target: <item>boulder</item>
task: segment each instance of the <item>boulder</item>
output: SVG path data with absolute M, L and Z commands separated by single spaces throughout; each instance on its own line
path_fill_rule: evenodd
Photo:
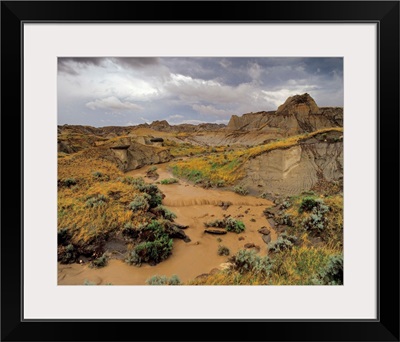
M 270 230 L 268 228 L 264 227 L 261 228 L 257 231 L 263 235 L 270 235 Z
M 273 229 L 276 225 L 276 223 L 274 219 L 270 218 L 266 220 L 268 221 L 268 222 Z
M 179 228 L 179 225 L 177 225 L 173 223 L 166 223 L 165 226 L 165 230 L 168 235 L 172 238 L 176 238 L 181 239 L 186 243 L 191 241 L 191 240 L 182 229 Z
M 175 223 L 174 224 L 175 226 L 180 229 L 186 229 L 190 227 L 187 225 L 183 225 Z
M 268 235 L 262 235 L 263 242 L 264 241 L 267 245 L 270 241 L 271 243 L 271 236 L 270 234 Z
M 206 229 L 205 228 L 204 232 L 209 234 L 213 234 L 220 235 L 227 234 L 227 231 L 226 230 L 218 229 L 208 229 L 210 228 Z

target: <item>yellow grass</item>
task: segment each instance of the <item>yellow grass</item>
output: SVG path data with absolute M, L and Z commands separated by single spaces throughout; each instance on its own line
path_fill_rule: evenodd
M 94 238 L 100 234 L 106 234 L 118 228 L 120 228 L 126 223 L 133 220 L 141 221 L 133 215 L 132 211 L 128 209 L 128 205 L 132 200 L 137 192 L 131 185 L 123 183 L 123 174 L 115 165 L 108 161 L 96 158 L 85 157 L 85 154 L 81 152 L 72 156 L 59 159 L 58 166 L 58 180 L 74 179 L 77 184 L 70 187 L 60 186 L 58 190 L 58 229 L 67 228 L 72 235 L 72 243 L 84 243 Z M 107 200 L 105 204 L 101 206 L 89 208 L 86 203 L 90 198 L 98 195 L 104 195 Z M 97 178 L 92 174 L 99 171 L 103 175 Z

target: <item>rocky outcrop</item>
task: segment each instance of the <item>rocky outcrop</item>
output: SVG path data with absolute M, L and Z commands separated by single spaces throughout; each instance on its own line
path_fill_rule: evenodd
M 269 116 L 275 114 L 275 111 L 270 111 L 268 112 L 264 111 L 259 112 L 243 114 L 242 116 L 232 115 L 230 120 L 227 126 L 227 130 L 245 130 L 249 131 L 253 130 L 257 130 L 261 128 L 265 125 Z
M 280 149 L 267 152 L 248 161 L 244 167 L 245 175 L 241 184 L 251 191 L 265 193 L 275 193 L 283 195 L 294 195 L 312 189 L 318 182 L 323 181 L 335 184 L 342 185 L 343 177 L 343 144 L 341 132 L 330 132 L 329 134 L 325 134 L 306 140 L 295 146 L 287 149 Z
M 320 107 L 320 114 L 324 116 L 335 126 L 343 127 L 343 107 Z
M 153 122 L 149 125 L 149 129 L 150 128 L 154 130 L 161 131 L 171 131 L 171 127 L 169 123 L 165 120 L 157 121 L 159 120 Z
M 58 125 L 58 134 L 77 134 L 92 135 L 102 137 L 110 138 L 118 136 L 127 135 L 132 127 L 124 126 L 116 126 L 96 127 L 88 126 L 74 125 L 70 125 L 64 124 L 66 125 Z
M 306 93 L 301 95 L 296 95 L 288 98 L 276 111 L 251 113 L 242 115 L 241 117 L 234 115 L 231 118 L 227 126 L 227 131 L 254 131 L 284 136 L 309 132 L 328 127 L 343 126 L 343 109 L 339 107 L 327 107 L 319 108 L 312 97 Z
M 297 117 L 306 117 L 312 115 L 319 114 L 319 109 L 313 98 L 308 94 L 306 93 L 302 95 L 296 95 L 288 98 L 283 104 L 279 106 L 276 112 L 276 115 L 294 115 Z
M 191 124 L 185 124 L 171 125 L 165 120 L 157 120 L 149 124 L 146 123 L 135 126 L 135 129 L 146 128 L 161 132 L 185 133 L 194 133 L 201 132 L 218 131 L 227 127 L 225 124 L 209 123 L 202 123 L 197 125 Z
M 123 171 L 129 171 L 135 169 L 140 168 L 146 165 L 162 163 L 170 161 L 172 157 L 167 149 L 146 145 L 141 144 L 131 140 L 127 143 L 124 141 L 128 139 L 122 139 L 122 140 L 110 147 L 110 149 L 119 167 Z

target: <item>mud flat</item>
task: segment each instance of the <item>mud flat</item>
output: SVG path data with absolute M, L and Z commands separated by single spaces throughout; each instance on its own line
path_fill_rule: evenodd
M 99 285 L 146 285 L 146 280 L 154 275 L 165 275 L 169 277 L 176 274 L 182 282 L 188 281 L 202 274 L 207 273 L 216 268 L 223 268 L 229 256 L 219 256 L 217 252 L 219 244 L 228 247 L 231 255 L 235 254 L 239 249 L 243 249 L 246 244 L 254 244 L 261 255 L 265 255 L 267 251 L 266 245 L 257 229 L 264 227 L 270 228 L 272 241 L 277 238 L 274 230 L 270 226 L 263 212 L 266 208 L 273 204 L 268 200 L 251 196 L 242 196 L 229 191 L 209 189 L 204 189 L 181 180 L 177 183 L 167 185 L 156 184 L 165 195 L 163 204 L 177 215 L 175 222 L 180 224 L 189 226 L 185 231 L 191 242 L 175 239 L 172 254 L 169 258 L 154 266 L 145 264 L 140 267 L 127 265 L 123 260 L 111 259 L 106 267 L 98 269 L 94 269 L 85 264 L 58 265 L 58 285 L 84 285 L 85 281 Z M 239 234 L 229 232 L 223 235 L 208 234 L 204 232 L 205 228 L 204 223 L 222 218 L 230 216 L 243 222 L 247 229 Z M 173 177 L 167 168 L 168 163 L 157 165 L 158 181 Z M 148 167 L 128 172 L 126 176 L 143 177 L 147 183 L 155 183 L 153 179 L 145 178 Z

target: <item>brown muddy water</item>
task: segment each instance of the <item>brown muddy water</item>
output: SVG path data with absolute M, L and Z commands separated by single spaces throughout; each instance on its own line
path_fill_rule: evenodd
M 271 228 L 262 211 L 273 203 L 271 201 L 251 196 L 242 196 L 230 191 L 210 189 L 204 189 L 181 180 L 176 184 L 165 185 L 161 184 L 156 184 L 164 194 L 163 205 L 178 215 L 174 222 L 190 226 L 184 231 L 192 240 L 186 244 L 183 240 L 175 239 L 172 254 L 168 259 L 154 266 L 145 264 L 140 267 L 127 265 L 123 260 L 111 259 L 106 267 L 98 269 L 94 269 L 85 264 L 58 265 L 58 285 L 82 285 L 87 281 L 100 285 L 110 284 L 115 285 L 146 285 L 146 280 L 154 275 L 164 275 L 169 277 L 176 274 L 182 282 L 187 282 L 202 274 L 207 273 L 214 269 L 221 269 L 228 260 L 228 256 L 219 256 L 217 252 L 219 244 L 228 247 L 231 255 L 235 254 L 239 249 L 243 249 L 245 244 L 252 243 L 260 248 L 260 255 L 266 255 L 266 246 L 257 230 L 262 227 L 270 227 L 272 242 L 277 238 L 275 231 Z M 213 235 L 204 233 L 204 223 L 217 219 L 222 219 L 224 215 L 229 215 L 242 221 L 246 225 L 246 230 L 239 234 L 229 232 L 224 235 Z M 158 181 L 167 178 L 171 178 L 172 174 L 167 169 L 168 163 L 157 165 Z M 128 172 L 126 176 L 143 177 L 149 184 L 156 181 L 145 177 L 148 166 L 144 168 Z M 219 204 L 228 201 L 232 203 L 227 209 L 222 208 Z

